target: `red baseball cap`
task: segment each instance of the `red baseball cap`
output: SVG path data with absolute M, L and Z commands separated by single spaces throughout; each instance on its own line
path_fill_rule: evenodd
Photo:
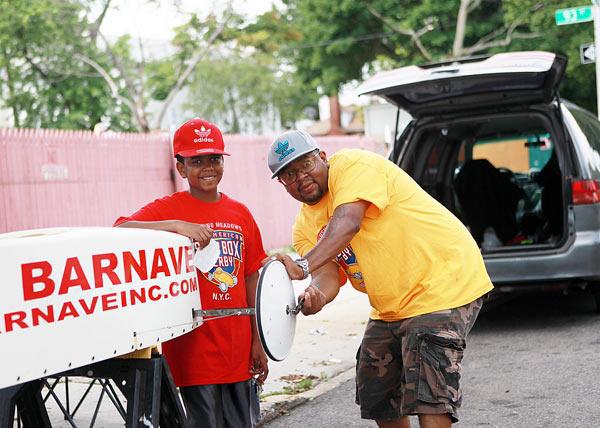
M 216 125 L 200 118 L 193 118 L 179 127 L 174 134 L 173 141 L 173 146 L 174 156 L 179 155 L 183 157 L 191 157 L 209 154 L 217 154 L 230 155 L 224 151 L 224 143 L 221 131 Z

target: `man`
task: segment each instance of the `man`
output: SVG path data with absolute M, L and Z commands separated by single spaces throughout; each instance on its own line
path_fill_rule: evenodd
M 343 149 L 329 159 L 312 137 L 303 131 L 292 130 L 283 134 L 274 141 L 268 152 L 268 166 L 291 196 L 303 203 L 293 228 L 293 245 L 302 258 L 294 261 L 288 256 L 277 255 L 292 279 L 303 279 L 312 274 L 311 283 L 298 299 L 304 299 L 303 315 L 314 314 L 334 299 L 346 276 L 354 288 L 368 294 L 372 310 L 357 358 L 357 399 L 363 419 L 375 419 L 380 427 L 410 427 L 408 415 L 418 415 L 421 427 L 448 427 L 456 420 L 461 401 L 460 384 L 460 366 L 467 336 L 482 305 L 482 297 L 492 289 L 479 249 L 464 225 L 444 207 L 422 189 L 402 170 L 379 155 L 362 150 Z

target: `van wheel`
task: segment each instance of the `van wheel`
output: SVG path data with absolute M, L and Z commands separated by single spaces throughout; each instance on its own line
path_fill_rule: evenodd
M 595 303 L 595 311 L 596 313 L 600 313 L 600 283 L 595 282 L 589 284 L 590 291 L 594 299 Z

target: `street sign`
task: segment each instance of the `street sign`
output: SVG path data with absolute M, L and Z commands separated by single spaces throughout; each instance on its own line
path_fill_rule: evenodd
M 594 63 L 595 61 L 595 47 L 594 43 L 586 43 L 588 44 L 584 44 L 580 45 L 580 56 L 581 64 L 585 64 Z
M 592 21 L 593 19 L 592 6 L 582 6 L 578 7 L 564 9 L 560 9 L 555 11 L 555 17 L 556 25 L 566 25 L 584 22 Z

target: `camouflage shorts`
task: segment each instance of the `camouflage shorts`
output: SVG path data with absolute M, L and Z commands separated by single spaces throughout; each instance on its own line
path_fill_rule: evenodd
M 465 340 L 475 321 L 483 303 L 483 297 L 461 307 L 422 315 L 394 322 L 370 320 L 367 325 L 361 346 L 357 354 L 356 401 L 361 407 L 361 414 L 363 419 L 392 420 L 404 415 L 449 413 L 455 423 L 458 419 L 457 412 L 461 402 L 460 376 Z

